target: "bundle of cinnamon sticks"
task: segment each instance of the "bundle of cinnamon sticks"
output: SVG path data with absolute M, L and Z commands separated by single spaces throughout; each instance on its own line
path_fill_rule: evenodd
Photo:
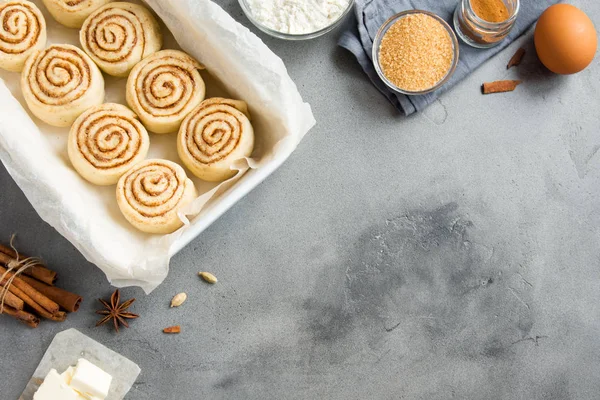
M 7 270 L 14 266 L 22 265 L 25 260 L 31 260 L 27 256 L 17 253 L 14 249 L 0 244 L 0 278 L 6 273 L 5 277 L 0 283 L 0 300 L 4 294 L 4 305 L 2 309 L 2 313 L 13 317 L 32 328 L 36 328 L 40 322 L 40 318 L 61 322 L 65 320 L 68 312 L 76 312 L 79 308 L 82 297 L 54 286 L 57 278 L 56 272 L 37 262 L 32 266 L 26 269 L 11 281 L 10 280 L 19 268 L 7 273 Z

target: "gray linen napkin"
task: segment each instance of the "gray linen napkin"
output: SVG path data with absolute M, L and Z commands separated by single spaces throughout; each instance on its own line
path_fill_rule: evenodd
M 373 83 L 388 99 L 397 109 L 407 115 L 420 111 L 433 102 L 444 92 L 452 87 L 483 63 L 506 47 L 514 40 L 526 31 L 539 17 L 544 10 L 551 5 L 560 2 L 559 0 L 521 0 L 520 10 L 515 25 L 506 39 L 498 45 L 490 49 L 475 49 L 461 42 L 459 62 L 456 71 L 450 80 L 438 90 L 428 94 L 415 96 L 408 96 L 397 93 L 389 89 L 378 76 L 373 65 L 371 56 L 374 37 L 379 29 L 388 18 L 397 13 L 410 9 L 420 9 L 430 11 L 442 17 L 452 26 L 453 14 L 459 0 L 356 0 L 355 12 L 358 23 L 358 29 L 354 28 L 343 33 L 338 43 L 341 47 L 345 48 L 354 54 L 364 71 Z

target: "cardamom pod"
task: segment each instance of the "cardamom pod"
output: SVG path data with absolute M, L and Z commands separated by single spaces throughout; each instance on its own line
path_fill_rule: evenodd
M 185 293 L 180 293 L 176 295 L 172 299 L 170 307 L 178 307 L 182 305 L 186 300 L 187 298 L 187 294 Z
M 210 284 L 214 284 L 218 282 L 217 277 L 212 274 L 208 272 L 200 272 L 199 275 L 204 281 Z

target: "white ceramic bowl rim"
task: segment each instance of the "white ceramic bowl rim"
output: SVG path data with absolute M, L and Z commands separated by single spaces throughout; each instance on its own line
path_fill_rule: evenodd
M 306 40 L 316 38 L 329 32 L 339 25 L 350 12 L 353 8 L 355 0 L 350 0 L 348 6 L 340 16 L 329 25 L 318 30 L 310 33 L 294 34 L 277 31 L 265 26 L 255 19 L 250 8 L 245 0 L 238 0 L 240 5 L 246 16 L 254 25 L 262 31 L 274 37 L 289 40 Z

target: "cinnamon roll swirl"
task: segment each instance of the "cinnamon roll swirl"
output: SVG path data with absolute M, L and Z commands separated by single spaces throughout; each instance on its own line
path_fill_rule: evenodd
M 144 7 L 136 4 L 121 2 L 115 2 L 101 7 L 89 16 L 85 21 L 80 32 L 80 41 L 84 50 L 106 74 L 121 77 L 126 77 L 134 66 L 144 58 L 160 50 L 162 43 L 162 38 L 159 25 L 151 12 Z
M 127 81 L 126 95 L 129 106 L 134 110 L 148 130 L 155 133 L 169 133 L 176 132 L 186 115 L 203 101 L 205 94 L 205 84 L 198 70 L 204 68 L 200 63 L 185 53 L 175 50 L 162 50 L 144 59 L 133 68 Z
M 14 0 L 3 3 L 0 3 L 0 68 L 10 71 L 19 72 L 23 69 L 26 59 L 36 50 L 45 48 L 47 37 L 45 20 L 41 12 L 36 5 L 28 1 L 20 0 Z
M 193 182 L 187 177 L 183 168 L 177 164 L 167 160 L 151 159 L 142 162 L 136 165 L 118 180 L 116 195 L 119 207 L 124 216 L 133 226 L 142 231 L 150 233 L 160 233 L 164 234 L 173 232 L 184 224 L 178 216 L 178 211 L 193 201 L 198 195 Z
M 52 46 L 42 51 L 36 51 L 27 60 L 21 76 L 21 86 L 24 97 L 32 113 L 48 124 L 59 127 L 66 127 L 72 125 L 76 118 L 89 108 L 103 103 L 104 97 L 104 80 L 101 72 L 89 57 L 80 49 L 71 45 L 61 44 Z
M 71 28 L 80 28 L 87 17 L 93 12 L 102 6 L 115 0 L 42 0 L 50 13 L 56 21 L 65 26 Z
M 231 169 L 235 161 L 248 156 L 252 153 L 254 145 L 254 131 L 249 119 L 249 115 L 246 102 L 220 98 L 211 98 L 204 101 L 186 117 L 179 130 L 177 145 L 179 156 L 188 169 L 197 177 L 206 181 L 222 181 L 234 176 L 237 172 Z
M 149 135 L 135 114 L 128 108 L 119 104 L 107 103 L 89 109 L 78 118 L 71 128 L 68 140 L 68 155 L 74 167 L 81 176 L 90 182 L 99 185 L 111 185 L 117 183 L 120 177 L 133 166 L 146 158 L 149 148 Z

